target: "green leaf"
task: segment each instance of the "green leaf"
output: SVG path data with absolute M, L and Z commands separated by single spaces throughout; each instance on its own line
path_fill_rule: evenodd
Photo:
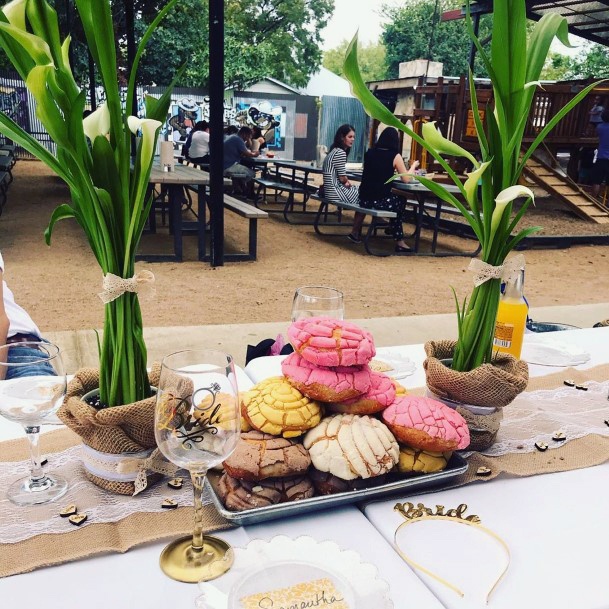
M 70 186 L 74 185 L 70 175 L 53 155 L 33 137 L 27 133 L 9 117 L 3 113 L 0 113 L 0 132 L 8 138 L 14 141 L 31 154 L 42 161 L 48 166 Z
M 52 63 L 52 55 L 48 44 L 39 37 L 20 29 L 7 23 L 0 22 L 0 30 L 12 38 L 21 48 L 23 53 L 26 53 L 33 61 L 36 65 L 46 65 Z
M 75 217 L 75 211 L 70 205 L 66 204 L 60 204 L 53 212 L 51 218 L 47 227 L 44 232 L 44 236 L 46 244 L 49 245 L 51 244 L 51 238 L 53 229 L 56 223 L 60 220 Z
M 26 11 L 28 19 L 34 34 L 47 43 L 54 63 L 58 67 L 63 67 L 63 58 L 60 39 L 58 19 L 56 11 L 44 0 L 28 0 L 26 6 Z

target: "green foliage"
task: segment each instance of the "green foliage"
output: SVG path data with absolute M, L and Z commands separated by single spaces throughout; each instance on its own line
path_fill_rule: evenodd
M 552 53 L 542 73 L 542 77 L 547 79 L 564 80 L 597 78 L 605 78 L 609 77 L 609 53 L 607 53 L 607 47 L 599 44 L 591 43 L 586 43 L 575 57 L 571 57 L 557 53 Z
M 468 60 L 471 43 L 464 19 L 443 22 L 439 21 L 441 13 L 447 10 L 459 8 L 463 5 L 462 0 L 439 0 L 436 12 L 436 0 L 405 0 L 402 7 L 385 7 L 383 13 L 388 19 L 382 35 L 382 40 L 387 50 L 386 62 L 387 70 L 387 78 L 398 78 L 399 63 L 419 59 L 428 59 L 444 63 L 443 75 L 456 77 L 468 73 Z M 490 16 L 485 15 L 481 18 L 479 39 L 486 39 L 490 33 Z M 488 77 L 486 69 L 480 58 L 476 58 L 474 72 L 477 77 Z
M 135 255 L 152 200 L 146 195 L 158 133 L 169 107 L 169 93 L 159 99 L 147 98 L 149 118 L 142 120 L 124 115 L 118 87 L 114 24 L 109 0 L 75 0 L 84 33 L 106 94 L 106 102 L 84 120 L 85 92 L 80 90 L 74 78 L 69 61 L 70 37 L 62 40 L 57 13 L 45 0 L 13 0 L 0 11 L 0 44 L 36 100 L 36 115 L 57 145 L 57 155 L 53 155 L 4 114 L 0 112 L 0 132 L 15 141 L 54 170 L 69 185 L 71 202 L 60 205 L 53 213 L 44 236 L 49 244 L 55 223 L 72 217 L 79 223 L 104 274 L 130 279 L 134 274 Z M 106 305 L 103 341 L 100 352 L 100 390 L 102 402 L 110 406 L 138 401 L 150 395 L 146 366 L 147 362 L 139 303 L 136 293 L 125 293 Z M 177 0 L 172 0 L 156 17 L 141 41 L 145 44 L 152 31 Z M 132 134 L 140 131 L 141 135 L 132 168 L 130 150 Z M 127 108 L 134 94 L 135 77 L 128 88 Z M 138 51 L 131 71 L 135 74 L 144 45 Z
M 225 0 L 225 83 L 241 88 L 266 76 L 270 76 L 296 86 L 304 86 L 319 68 L 322 58 L 320 33 L 334 10 L 334 0 Z M 208 0 L 180 0 L 155 33 L 142 60 L 138 74 L 138 84 L 167 85 L 173 76 L 167 66 L 187 65 L 179 86 L 206 87 L 208 82 Z M 124 5 L 122 1 L 111 3 L 115 28 L 115 40 L 118 51 L 118 69 L 122 84 L 130 70 L 127 64 Z M 88 78 L 88 65 L 82 25 L 76 14 L 71 27 L 75 41 L 73 49 L 73 69 L 78 83 L 85 84 Z M 137 17 L 135 23 L 136 36 L 139 40 L 146 28 L 169 0 L 135 0 L 134 7 Z M 62 25 L 65 30 L 64 0 L 55 0 Z
M 365 46 L 361 46 L 358 51 L 358 57 L 360 69 L 362 77 L 366 82 L 382 80 L 386 78 L 386 67 L 385 62 L 386 54 L 386 50 L 383 44 L 379 43 L 375 44 L 372 43 Z M 338 46 L 325 52 L 323 58 L 323 66 L 338 75 L 343 77 L 343 65 L 346 52 L 350 42 L 344 39 Z
M 552 117 L 530 146 L 525 154 L 521 155 L 523 135 L 538 80 L 553 39 L 557 37 L 564 43 L 568 43 L 566 20 L 556 13 L 548 13 L 533 27 L 528 39 L 525 0 L 504 0 L 494 4 L 491 50 L 489 54 L 474 34 L 471 21 L 467 22 L 470 35 L 491 78 L 494 98 L 494 111 L 485 112 L 486 126 L 474 112 L 480 151 L 481 163 L 466 151 L 443 137 L 433 123 L 424 123 L 422 138 L 400 122 L 368 89 L 362 79 L 358 66 L 356 37 L 352 42 L 345 61 L 344 70 L 354 92 L 370 115 L 385 124 L 403 130 L 428 151 L 444 169 L 460 191 L 464 202 L 433 181 L 420 177 L 420 181 L 440 199 L 458 208 L 480 241 L 482 261 L 493 267 L 502 267 L 508 254 L 527 236 L 538 229 L 532 228 L 524 229 L 512 236 L 534 195 L 528 188 L 517 185 L 526 161 L 553 128 L 597 83 L 586 87 Z M 490 279 L 475 288 L 465 309 L 458 312 L 459 336 L 452 367 L 463 372 L 492 361 L 493 334 L 499 299 L 500 279 Z M 448 155 L 468 157 L 474 166 L 464 185 L 443 157 Z M 512 202 L 521 196 L 528 199 L 512 219 Z M 473 79 L 470 74 L 470 95 L 473 108 L 478 106 Z

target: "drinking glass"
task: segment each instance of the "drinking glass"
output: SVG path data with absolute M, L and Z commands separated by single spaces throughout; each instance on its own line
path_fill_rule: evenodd
M 219 351 L 200 349 L 179 351 L 163 358 L 158 388 L 155 415 L 155 434 L 158 447 L 165 457 L 180 467 L 189 470 L 193 484 L 195 521 L 193 536 L 174 540 L 162 551 L 160 565 L 165 574 L 178 581 L 193 583 L 214 579 L 227 571 L 233 563 L 233 553 L 229 545 L 219 538 L 203 535 L 202 512 L 202 492 L 207 471 L 227 458 L 234 450 L 240 435 L 240 411 L 236 378 L 232 356 Z
M 344 306 L 343 293 L 337 289 L 331 287 L 321 286 L 304 286 L 298 288 L 295 292 L 292 307 L 292 321 L 308 317 L 325 316 L 341 320 L 344 319 Z
M 68 488 L 68 482 L 60 476 L 45 474 L 41 465 L 39 442 L 40 426 L 57 411 L 62 402 L 66 392 L 66 377 L 59 348 L 54 344 L 42 341 L 29 341 L 0 346 L 0 408 L 0 415 L 23 426 L 30 445 L 30 476 L 13 483 L 8 489 L 7 496 L 10 501 L 18 505 L 31 505 L 47 503 L 64 495 Z

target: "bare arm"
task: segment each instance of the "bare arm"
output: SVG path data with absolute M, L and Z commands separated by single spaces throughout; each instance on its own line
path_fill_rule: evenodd
M 394 160 L 394 168 L 396 172 L 400 174 L 402 182 L 409 182 L 411 178 L 410 177 L 415 171 L 419 165 L 419 161 L 413 161 L 409 169 L 407 170 L 403 159 L 401 155 L 397 154 Z
M 4 307 L 3 282 L 3 274 L 0 269 L 0 345 L 6 344 L 7 337 L 10 323 Z M 0 381 L 4 378 L 6 371 L 4 367 L 0 367 Z M 0 354 L 1 361 L 6 361 L 7 351 L 3 350 Z

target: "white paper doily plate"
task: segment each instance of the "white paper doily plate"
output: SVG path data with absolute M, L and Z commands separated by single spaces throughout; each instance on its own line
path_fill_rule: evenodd
M 217 580 L 199 584 L 200 594 L 195 603 L 196 609 L 243 609 L 239 599 L 248 595 L 275 590 L 301 583 L 325 578 L 329 578 L 348 604 L 349 609 L 393 609 L 394 605 L 389 596 L 389 585 L 379 577 L 376 567 L 368 563 L 363 563 L 358 553 L 350 550 L 342 550 L 336 543 L 329 541 L 319 542 L 307 535 L 294 539 L 284 536 L 276 536 L 269 541 L 253 540 L 244 548 L 234 548 L 235 561 L 229 572 Z
M 567 344 L 557 341 L 548 341 L 540 342 L 525 339 L 520 358 L 530 364 L 558 367 L 574 366 L 588 362 L 590 358 L 590 354 L 584 350 L 576 346 Z
M 377 354 L 374 359 L 377 361 L 385 363 L 393 368 L 383 373 L 395 379 L 405 378 L 413 374 L 416 369 L 416 364 L 409 358 L 400 354 L 399 352 L 399 348 L 394 349 L 390 347 L 385 347 L 377 350 Z

